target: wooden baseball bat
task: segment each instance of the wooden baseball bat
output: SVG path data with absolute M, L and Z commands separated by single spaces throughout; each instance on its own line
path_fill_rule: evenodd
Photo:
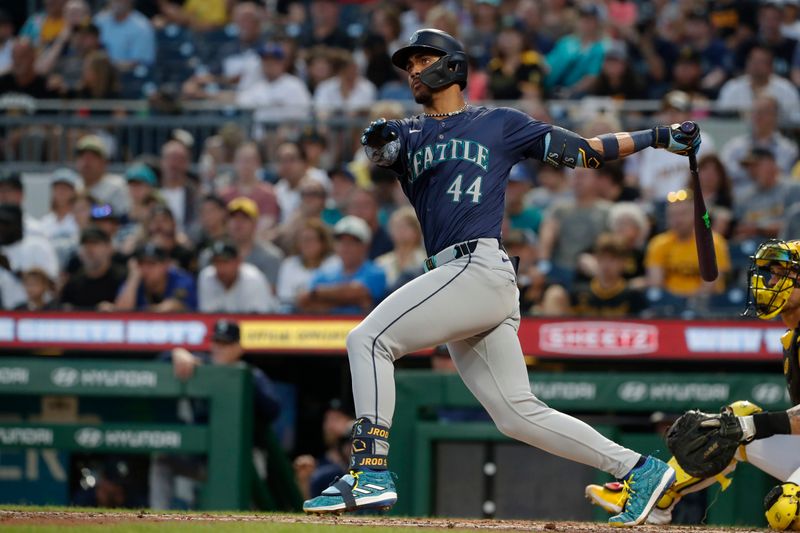
M 709 214 L 704 201 L 700 184 L 695 151 L 689 153 L 689 164 L 692 177 L 692 184 L 694 203 L 694 226 L 696 246 L 700 273 L 703 280 L 710 282 L 716 280 L 718 276 L 718 269 Z M 697 126 L 694 122 L 688 121 L 681 124 L 680 128 L 685 133 L 689 135 L 693 134 Z

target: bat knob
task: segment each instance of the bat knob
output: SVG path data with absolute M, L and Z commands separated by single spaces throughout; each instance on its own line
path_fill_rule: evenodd
M 697 123 L 690 121 L 686 121 L 680 124 L 680 129 L 684 134 L 691 135 L 696 131 L 697 127 Z

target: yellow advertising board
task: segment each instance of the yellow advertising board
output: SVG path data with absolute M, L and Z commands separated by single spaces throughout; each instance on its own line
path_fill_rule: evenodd
M 316 321 L 305 319 L 303 320 L 277 320 L 273 321 L 257 320 L 244 320 L 240 321 L 242 347 L 246 350 L 307 350 L 311 351 L 324 350 L 341 351 L 345 350 L 347 334 L 359 323 L 359 319 L 345 320 L 324 320 Z

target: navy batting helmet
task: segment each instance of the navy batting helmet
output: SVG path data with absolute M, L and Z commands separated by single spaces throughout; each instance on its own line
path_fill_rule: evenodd
M 466 87 L 468 66 L 467 61 L 467 56 L 460 42 L 445 32 L 435 29 L 420 29 L 411 36 L 408 45 L 397 50 L 392 56 L 392 64 L 401 69 L 406 70 L 409 58 L 416 53 L 430 53 L 442 56 L 438 61 L 420 73 L 420 82 L 433 89 L 441 88 L 456 82 L 462 90 Z

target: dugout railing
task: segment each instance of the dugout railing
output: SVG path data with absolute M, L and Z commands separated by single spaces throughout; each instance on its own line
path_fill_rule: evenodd
M 612 479 L 608 476 L 515 443 L 499 433 L 456 374 L 413 370 L 396 372 L 397 396 L 391 436 L 390 468 L 398 474 L 398 492 L 401 496 L 393 512 L 403 515 L 496 516 L 500 518 L 601 519 L 606 515 L 593 509 L 583 498 L 583 486 L 587 483 L 601 483 Z M 655 424 L 644 423 L 654 411 L 675 414 L 694 408 L 715 412 L 722 406 L 737 400 L 751 400 L 765 409 L 786 409 L 789 404 L 783 377 L 778 374 L 624 373 L 535 372 L 529 375 L 534 393 L 552 407 L 585 418 L 602 433 L 626 446 L 667 459 L 670 455 Z M 711 487 L 703 512 L 708 523 L 750 525 L 763 525 L 762 498 L 776 482 L 750 465 L 739 465 L 733 476 L 738 479 L 724 492 L 717 494 L 719 484 Z
M 171 365 L 152 362 L 89 360 L 55 360 L 4 358 L 0 361 L 0 412 L 4 413 L 0 426 L 0 451 L 14 449 L 53 449 L 74 452 L 127 454 L 158 453 L 207 455 L 207 478 L 202 486 L 199 502 L 201 509 L 233 510 L 250 508 L 252 491 L 253 396 L 251 372 L 243 367 L 203 366 L 196 368 L 193 377 L 185 381 L 175 379 Z M 100 398 L 111 405 L 124 399 L 157 400 L 185 398 L 208 400 L 208 423 L 201 425 L 149 422 L 153 412 L 139 410 L 118 412 L 119 421 L 92 424 L 75 421 L 50 422 L 9 419 L 17 398 L 71 395 L 79 399 Z

